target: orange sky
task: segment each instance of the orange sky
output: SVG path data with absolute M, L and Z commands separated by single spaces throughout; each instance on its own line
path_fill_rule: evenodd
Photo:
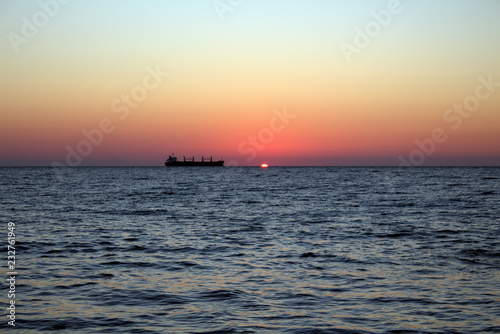
M 196 2 L 169 2 L 111 1 L 96 3 L 75 0 L 61 7 L 37 33 L 20 44 L 14 44 L 15 36 L 24 38 L 23 16 L 29 19 L 44 9 L 35 1 L 5 1 L 0 5 L 2 38 L 1 86 L 0 165 L 68 165 L 68 154 L 78 154 L 75 165 L 161 165 L 170 152 L 180 156 L 212 156 L 241 165 L 259 165 L 264 161 L 276 165 L 398 165 L 404 159 L 414 165 L 500 165 L 500 47 L 498 40 L 500 28 L 500 3 L 488 1 L 401 2 L 398 13 L 357 53 L 347 57 L 341 45 L 356 46 L 357 31 L 377 22 L 373 13 L 388 14 L 388 1 L 345 1 L 312 3 L 298 0 L 270 5 L 263 1 L 247 2 L 220 16 L 213 7 Z M 431 140 L 434 129 L 442 129 L 446 140 L 435 143 L 431 152 L 420 159 L 422 149 L 415 142 Z M 468 104 L 471 111 L 446 111 L 463 103 Z M 92 141 L 83 131 L 101 132 Z

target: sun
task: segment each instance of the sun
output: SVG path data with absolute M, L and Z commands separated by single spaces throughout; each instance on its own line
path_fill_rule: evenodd
M 264 168 L 268 168 L 270 166 L 266 163 L 264 163 L 260 165 L 262 166 L 260 167 Z

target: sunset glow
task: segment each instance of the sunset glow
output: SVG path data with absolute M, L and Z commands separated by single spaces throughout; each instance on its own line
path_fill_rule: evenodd
M 215 8 L 211 1 L 145 1 L 125 0 L 91 1 L 75 0 L 47 9 L 35 1 L 4 0 L 0 5 L 2 42 L 1 84 L 0 165 L 161 165 L 170 152 L 188 156 L 217 156 L 238 166 L 256 166 L 259 160 L 278 165 L 500 165 L 500 140 L 500 42 L 500 2 L 484 0 L 360 1 L 243 1 L 224 10 Z

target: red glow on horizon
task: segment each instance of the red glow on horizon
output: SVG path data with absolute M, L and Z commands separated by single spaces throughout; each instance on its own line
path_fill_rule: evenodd
M 262 166 L 260 167 L 264 168 L 268 168 L 270 166 L 266 163 L 264 163 L 260 165 Z

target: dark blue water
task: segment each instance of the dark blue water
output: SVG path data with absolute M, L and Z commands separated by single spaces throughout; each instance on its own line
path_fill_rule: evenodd
M 51 168 L 0 168 L 0 213 L 6 254 L 7 222 L 15 222 L 17 243 L 16 329 L 28 333 L 64 332 L 79 333 L 459 333 L 500 332 L 500 168 L 164 168 L 78 168 L 67 171 L 58 179 Z M 7 287 L 5 283 L 0 302 L 7 307 Z M 5 308 L 1 330 L 9 328 Z

